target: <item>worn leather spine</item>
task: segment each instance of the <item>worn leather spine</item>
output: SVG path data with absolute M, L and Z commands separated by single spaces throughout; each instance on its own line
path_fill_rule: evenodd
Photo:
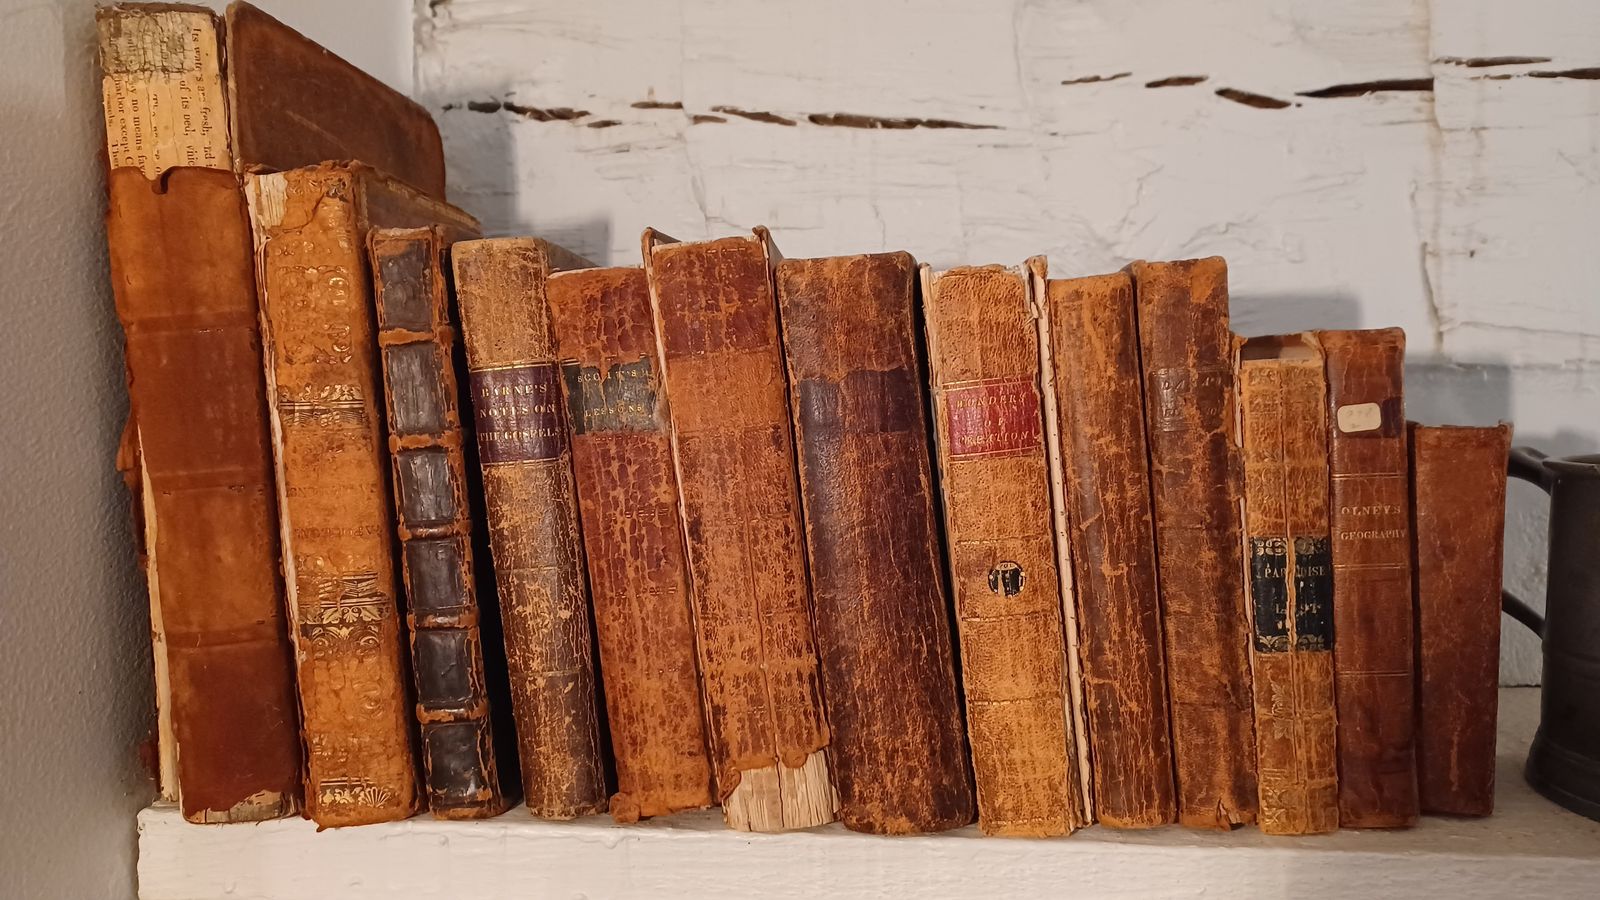
M 1018 268 L 987 266 L 923 272 L 926 331 L 938 459 L 980 826 L 988 834 L 1039 836 L 1066 834 L 1087 823 L 1077 772 L 1061 602 L 1041 404 L 1039 348 L 1035 311 L 1030 307 L 1026 274 Z
M 699 687 L 690 591 L 668 427 L 668 407 L 661 379 L 647 279 L 642 268 L 590 268 L 555 273 L 546 282 L 558 345 L 572 435 L 571 444 L 617 788 L 609 803 L 613 817 L 623 823 L 713 805 L 712 775 Z
M 830 755 L 840 795 L 840 820 L 852 830 L 891 834 L 936 832 L 968 824 L 974 816 L 974 799 L 957 687 L 935 508 L 922 367 L 915 336 L 917 265 L 907 252 L 779 262 L 776 282 L 796 441 L 816 635 L 827 711 L 833 734 Z
M 1318 332 L 1327 359 L 1330 507 L 1334 577 L 1335 691 L 1337 700 L 1340 822 L 1343 827 L 1370 828 L 1414 825 L 1419 813 L 1415 752 L 1414 658 L 1408 456 L 1403 399 L 1404 332 L 1399 329 Z
M 1145 399 L 1145 408 L 1170 705 L 1179 823 L 1192 827 L 1225 829 L 1256 821 L 1257 791 L 1241 536 L 1241 491 L 1226 265 L 1220 256 L 1196 260 L 1133 264 Z
M 763 228 L 752 235 L 685 244 L 646 230 L 643 244 L 664 379 L 671 404 L 672 442 L 692 585 L 699 658 L 716 790 L 730 828 L 775 832 L 833 821 L 838 805 L 828 752 L 832 734 L 825 716 L 811 610 L 789 407 L 771 269 L 777 255 Z
M 1166 678 L 1139 363 L 1139 348 L 1132 283 L 1126 272 L 1046 282 L 1045 294 L 1049 309 L 1068 525 L 1075 575 L 1077 614 L 1097 821 L 1114 828 L 1147 828 L 1172 823 L 1176 817 Z
M 322 827 L 363 824 L 405 818 L 417 810 L 417 774 L 403 628 L 397 600 L 395 525 L 390 500 L 371 274 L 366 253 L 366 237 L 374 227 L 415 227 L 438 223 L 468 231 L 477 228 L 472 218 L 361 165 L 328 163 L 281 173 L 248 176 L 247 190 L 256 244 L 264 345 L 291 627 L 295 645 L 306 757 L 307 814 Z
M 197 822 L 251 821 L 290 814 L 298 807 L 301 757 L 292 657 L 284 615 L 277 521 L 248 218 L 234 175 L 226 170 L 187 168 L 169 172 L 163 188 L 132 167 L 108 173 L 111 201 L 106 221 L 116 308 L 124 328 L 132 414 L 139 425 L 150 585 L 164 638 L 179 801 L 185 818 Z
M 1241 344 L 1238 376 L 1245 491 L 1245 543 L 1252 632 L 1251 659 L 1256 731 L 1260 829 L 1265 833 L 1294 835 L 1331 832 L 1339 828 L 1333 659 L 1332 592 L 1328 505 L 1328 469 L 1325 412 L 1326 389 L 1321 351 L 1311 336 L 1254 338 Z
M 607 809 L 588 593 L 559 363 L 547 294 L 547 279 L 552 269 L 573 267 L 573 257 L 548 242 L 520 237 L 459 242 L 451 252 L 467 356 L 492 554 L 503 622 L 526 803 L 535 816 L 564 820 Z
M 449 310 L 444 256 L 449 243 L 460 235 L 440 228 L 375 229 L 367 239 L 373 279 L 394 496 L 428 808 L 437 819 L 489 818 L 507 810 L 519 791 L 514 755 L 507 767 L 496 752 L 510 728 L 509 709 L 491 710 L 491 696 L 508 694 L 502 646 L 485 646 L 484 634 L 498 638 L 498 612 L 493 595 L 479 596 L 474 538 L 454 356 L 455 333 Z
M 1507 466 L 1512 430 L 1508 423 L 1489 427 L 1427 426 L 1410 424 L 1410 443 L 1417 648 L 1417 760 L 1420 809 L 1426 813 L 1485 817 L 1493 812 L 1496 759 L 1495 747 L 1501 612 L 1502 555 Z

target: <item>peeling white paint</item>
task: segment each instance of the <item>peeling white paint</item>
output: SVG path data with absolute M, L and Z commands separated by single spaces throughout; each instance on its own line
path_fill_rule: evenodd
M 1560 454 L 1600 448 L 1600 153 L 1600 80 L 1534 76 L 1600 65 L 1600 6 L 1583 0 L 1506 4 L 1492 0 L 1232 0 L 1228 3 L 1008 0 L 756 4 L 726 0 L 606 0 L 567 6 L 515 0 L 452 0 L 417 4 L 416 86 L 444 129 L 456 199 L 496 230 L 539 232 L 607 262 L 636 262 L 638 233 L 646 224 L 689 239 L 767 224 L 791 257 L 905 248 L 934 265 L 1013 261 L 1048 252 L 1054 273 L 1109 271 L 1131 259 L 1221 254 L 1230 259 L 1233 323 L 1244 334 L 1326 327 L 1404 326 L 1410 342 L 1410 414 L 1423 421 L 1516 422 L 1519 440 Z M 1508 583 L 1537 603 L 1542 597 L 1543 501 L 1516 488 L 1508 525 Z M 1507 620 L 1503 676 L 1514 684 L 1538 679 L 1537 643 Z M 991 126 L 850 128 L 811 121 L 836 114 Z M 1348 85 L 1388 86 L 1364 96 L 1304 97 Z M 528 113 L 471 111 L 466 104 L 505 102 Z M 569 120 L 536 121 L 549 108 L 585 113 Z M 1196 84 L 1146 87 L 1186 75 Z M 1486 65 L 1493 56 L 1539 60 Z

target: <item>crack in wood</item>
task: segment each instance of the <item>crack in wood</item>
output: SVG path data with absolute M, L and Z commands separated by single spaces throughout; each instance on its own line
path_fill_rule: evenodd
M 1131 76 L 1132 72 L 1120 72 L 1109 75 L 1093 75 L 1070 79 L 1063 80 L 1059 83 L 1063 85 L 1072 85 L 1105 82 L 1117 80 Z
M 1590 80 L 1600 80 L 1600 67 L 1586 67 L 1561 70 L 1541 71 L 1534 71 L 1526 73 L 1529 77 L 1547 79 L 1567 79 Z
M 1176 86 L 1190 86 L 1202 83 L 1208 80 L 1209 76 L 1201 75 L 1188 75 L 1184 76 L 1174 76 L 1147 82 L 1143 85 L 1147 88 L 1158 88 Z
M 663 101 L 648 100 L 633 102 L 630 106 L 635 109 L 658 110 L 683 110 L 683 103 L 679 101 Z
M 762 111 L 745 110 L 728 106 L 715 106 L 711 109 L 716 112 L 739 117 L 758 122 L 788 126 L 796 125 L 795 121 L 770 112 Z
M 1384 79 L 1365 82 L 1338 84 L 1316 90 L 1297 92 L 1298 96 L 1320 99 L 1358 97 L 1384 92 L 1431 92 L 1434 88 L 1434 79 L 1430 77 L 1411 79 Z
M 1435 63 L 1455 65 L 1470 68 L 1478 68 L 1543 63 L 1550 62 L 1552 58 L 1535 56 L 1509 56 L 1479 57 L 1441 57 L 1435 60 Z
M 539 122 L 560 121 L 573 121 L 590 116 L 589 111 L 563 107 L 541 108 L 517 104 L 507 100 L 469 100 L 465 104 L 466 109 L 475 112 L 492 114 L 504 111 Z M 446 111 L 458 108 L 456 104 L 448 103 L 441 108 Z
M 596 129 L 608 128 L 622 124 L 619 120 L 613 119 L 602 119 L 587 123 L 586 127 Z
M 705 124 L 724 123 L 728 120 L 721 116 L 706 114 L 694 114 L 691 119 L 691 124 Z
M 1215 91 L 1216 95 L 1240 104 L 1260 109 L 1281 109 L 1294 105 L 1287 101 L 1264 95 L 1232 88 L 1221 88 Z
M 845 113 L 817 114 L 807 115 L 808 121 L 818 126 L 875 129 L 910 129 L 919 128 L 942 129 L 999 129 L 997 125 L 971 123 L 952 120 L 908 117 L 880 117 Z

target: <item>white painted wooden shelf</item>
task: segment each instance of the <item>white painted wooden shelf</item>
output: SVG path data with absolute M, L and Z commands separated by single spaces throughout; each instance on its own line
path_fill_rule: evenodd
M 571 823 L 541 823 L 516 810 L 488 822 L 450 823 L 419 817 L 400 823 L 318 832 L 300 818 L 253 825 L 202 826 L 187 824 L 172 807 L 151 807 L 140 814 L 140 896 L 146 900 L 404 900 L 412 898 L 788 898 L 1145 897 L 1285 897 L 1412 898 L 1425 896 L 1535 900 L 1600 897 L 1600 825 L 1566 812 L 1532 793 L 1519 773 L 1537 718 L 1538 689 L 1502 690 L 1497 813 L 1484 821 L 1427 817 L 1418 828 L 1399 832 L 1353 831 L 1307 838 L 1269 838 L 1250 828 L 1227 834 L 1194 832 L 1174 827 L 1147 832 L 1118 832 L 1094 826 L 1066 839 L 1036 840 L 984 838 L 971 828 L 931 837 L 889 838 L 852 833 L 836 825 L 801 833 L 756 835 L 726 831 L 714 811 L 625 827 L 599 816 Z

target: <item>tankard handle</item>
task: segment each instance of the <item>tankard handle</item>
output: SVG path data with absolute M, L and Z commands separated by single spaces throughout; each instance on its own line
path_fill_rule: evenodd
M 1542 463 L 1548 455 L 1531 447 L 1511 447 L 1508 459 L 1508 476 L 1535 484 L 1549 495 L 1554 483 L 1554 474 Z M 1526 603 L 1508 591 L 1501 589 L 1503 611 L 1538 635 L 1542 636 L 1544 617 Z

